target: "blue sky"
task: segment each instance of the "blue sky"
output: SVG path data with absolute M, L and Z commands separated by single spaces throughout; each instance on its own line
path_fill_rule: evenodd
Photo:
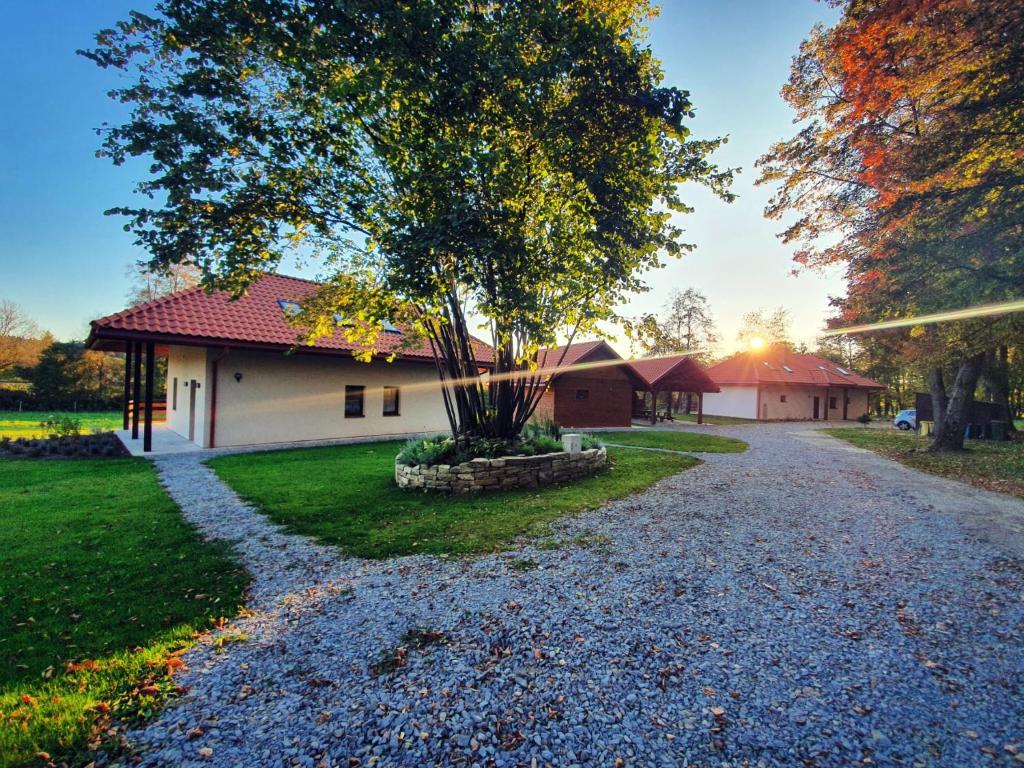
M 128 269 L 142 255 L 116 217 L 103 216 L 104 209 L 132 202 L 131 187 L 145 165 L 118 168 L 94 156 L 99 141 L 93 130 L 105 121 L 116 122 L 124 112 L 105 96 L 115 77 L 75 54 L 76 49 L 90 46 L 93 32 L 123 18 L 131 8 L 146 9 L 151 4 L 126 0 L 89 0 L 85 2 L 14 3 L 8 6 L 0 33 L 0 103 L 6 105 L 0 123 L 0 299 L 17 300 L 38 323 L 62 338 L 83 338 L 89 319 L 122 309 L 129 284 Z M 827 296 L 843 292 L 839 276 L 806 274 L 794 279 L 789 251 L 774 237 L 780 225 L 761 216 L 771 190 L 754 187 L 754 161 L 773 141 L 792 134 L 792 113 L 777 94 L 799 43 L 817 20 L 830 20 L 835 12 L 816 0 L 664 0 L 661 16 L 652 24 L 650 43 L 666 69 L 667 83 L 690 90 L 698 115 L 691 127 L 697 137 L 729 134 L 730 140 L 717 157 L 720 164 L 743 167 L 734 189 L 741 198 L 728 206 L 698 187 L 686 189 L 683 197 L 697 209 L 682 222 L 698 250 L 648 278 L 654 288 L 623 309 L 631 313 L 658 310 L 674 287 L 695 287 L 707 295 L 723 337 L 722 352 L 732 349 L 741 314 L 751 309 L 784 305 L 792 312 L 794 337 L 812 342 L 828 312 Z

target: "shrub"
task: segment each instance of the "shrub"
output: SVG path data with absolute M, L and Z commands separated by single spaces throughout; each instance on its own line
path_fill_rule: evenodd
M 81 435 L 70 435 L 62 437 L 36 438 L 0 439 L 0 456 L 10 456 L 36 458 L 69 458 L 102 456 L 117 457 L 128 455 L 127 451 L 112 431 L 97 434 Z
M 443 463 L 443 459 L 453 457 L 455 453 L 455 443 L 451 437 L 443 436 L 437 436 L 428 438 L 408 441 L 398 455 L 396 460 L 401 464 L 410 466 L 421 465 L 430 466 L 436 464 Z
M 560 441 L 547 436 L 528 437 L 519 444 L 520 452 L 524 455 L 535 455 L 562 451 L 563 447 Z
M 858 417 L 857 421 L 863 424 L 867 424 L 871 422 L 871 416 L 865 413 Z
M 494 438 L 478 438 L 466 445 L 458 446 L 450 436 L 442 435 L 408 441 L 396 457 L 398 463 L 409 466 L 431 466 L 441 464 L 455 465 L 476 458 L 496 458 L 519 455 L 531 456 L 563 451 L 561 440 L 543 432 L 540 427 L 534 427 L 527 431 L 515 442 Z M 584 450 L 601 447 L 601 443 L 593 436 L 583 435 L 582 446 Z
M 562 430 L 560 426 L 550 418 L 546 417 L 542 417 L 529 422 L 525 427 L 522 434 L 523 439 L 529 439 L 541 437 L 546 437 L 560 442 L 562 435 Z
M 44 430 L 51 439 L 70 437 L 78 437 L 81 433 L 81 420 L 67 416 L 57 417 L 52 416 L 39 423 L 40 428 Z

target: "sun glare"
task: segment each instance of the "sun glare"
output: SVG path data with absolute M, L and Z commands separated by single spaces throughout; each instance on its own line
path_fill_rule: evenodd
M 750 339 L 749 344 L 751 350 L 757 351 L 763 349 L 766 344 L 764 339 L 760 337 L 754 337 Z

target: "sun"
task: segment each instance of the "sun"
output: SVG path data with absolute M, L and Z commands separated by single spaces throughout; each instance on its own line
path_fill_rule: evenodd
M 750 339 L 749 344 L 750 348 L 755 351 L 763 349 L 767 345 L 764 339 L 760 337 L 755 336 Z

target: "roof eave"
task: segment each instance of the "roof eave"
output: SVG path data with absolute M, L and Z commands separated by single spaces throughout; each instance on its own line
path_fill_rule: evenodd
M 232 348 L 259 351 L 294 352 L 298 354 L 312 354 L 337 357 L 353 357 L 353 351 L 304 345 L 290 345 L 212 337 L 189 336 L 170 334 L 157 334 L 144 331 L 134 331 L 122 329 L 112 329 L 99 326 L 93 320 L 89 335 L 86 340 L 86 348 L 107 351 L 125 351 L 121 349 L 113 349 L 108 345 L 102 345 L 103 341 L 128 343 L 135 342 L 149 342 L 180 346 Z M 397 361 L 431 364 L 435 362 L 432 357 L 406 354 L 397 351 L 394 356 Z M 482 368 L 493 368 L 493 362 L 477 360 L 477 365 Z M 377 356 L 386 357 L 391 353 L 377 353 Z

